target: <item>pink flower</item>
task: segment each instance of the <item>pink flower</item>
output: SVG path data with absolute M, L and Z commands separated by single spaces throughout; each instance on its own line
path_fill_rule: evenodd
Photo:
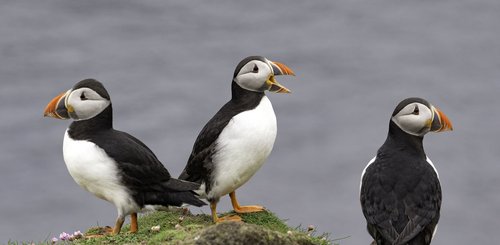
M 52 244 L 54 244 L 59 240 L 55 237 L 53 237 L 51 240 Z
M 63 232 L 59 235 L 59 239 L 63 241 L 69 240 L 70 235 L 64 232 Z

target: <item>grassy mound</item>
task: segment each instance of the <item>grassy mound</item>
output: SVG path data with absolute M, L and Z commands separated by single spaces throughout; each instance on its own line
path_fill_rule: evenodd
M 292 244 L 303 245 L 309 244 L 326 245 L 331 244 L 326 235 L 315 236 L 313 231 L 305 231 L 287 226 L 283 221 L 270 212 L 263 212 L 241 215 L 245 223 L 229 222 L 225 222 L 215 225 L 213 224 L 210 216 L 205 214 L 193 215 L 182 210 L 173 210 L 169 211 L 158 211 L 149 213 L 141 216 L 138 221 L 139 225 L 139 231 L 135 234 L 128 233 L 129 225 L 123 226 L 122 233 L 116 236 L 105 236 L 93 238 L 84 238 L 73 241 L 74 244 L 172 244 L 177 245 L 200 244 L 229 244 Z M 102 233 L 102 228 L 90 228 L 85 235 L 88 236 Z

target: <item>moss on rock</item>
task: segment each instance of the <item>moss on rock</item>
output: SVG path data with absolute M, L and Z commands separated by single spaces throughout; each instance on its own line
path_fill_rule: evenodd
M 244 245 L 248 244 L 263 245 L 273 244 L 274 245 L 315 245 L 306 235 L 297 233 L 295 234 L 291 232 L 290 234 L 273 231 L 254 224 L 248 224 L 237 222 L 224 222 L 209 227 L 205 229 L 191 240 L 185 242 L 186 245 L 190 244 L 201 245 Z

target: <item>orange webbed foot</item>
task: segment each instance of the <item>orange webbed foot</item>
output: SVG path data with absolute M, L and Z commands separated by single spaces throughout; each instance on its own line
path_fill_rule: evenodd
M 253 205 L 249 206 L 240 206 L 236 208 L 234 208 L 234 211 L 239 214 L 245 213 L 249 213 L 260 212 L 265 211 L 265 208 L 262 206 Z

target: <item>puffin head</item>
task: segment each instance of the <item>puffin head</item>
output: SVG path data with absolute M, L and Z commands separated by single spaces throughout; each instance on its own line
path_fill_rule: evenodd
M 86 120 L 94 117 L 99 114 L 111 104 L 110 97 L 103 85 L 99 81 L 92 79 L 85 79 L 74 85 L 73 88 L 58 95 L 49 102 L 44 111 L 44 116 L 60 119 Z
M 233 80 L 237 84 L 244 89 L 256 92 L 263 92 L 267 90 L 278 93 L 290 93 L 290 90 L 289 90 L 277 82 L 274 77 L 277 75 L 295 75 L 293 71 L 284 64 L 277 62 L 273 62 L 261 56 L 251 56 L 242 60 L 237 66 L 234 73 Z
M 431 131 L 434 132 L 439 132 L 453 130 L 451 122 L 445 114 L 424 99 L 415 97 L 413 98 L 408 98 L 400 102 L 395 109 L 391 119 L 400 129 L 409 134 L 416 136 L 422 136 Z

